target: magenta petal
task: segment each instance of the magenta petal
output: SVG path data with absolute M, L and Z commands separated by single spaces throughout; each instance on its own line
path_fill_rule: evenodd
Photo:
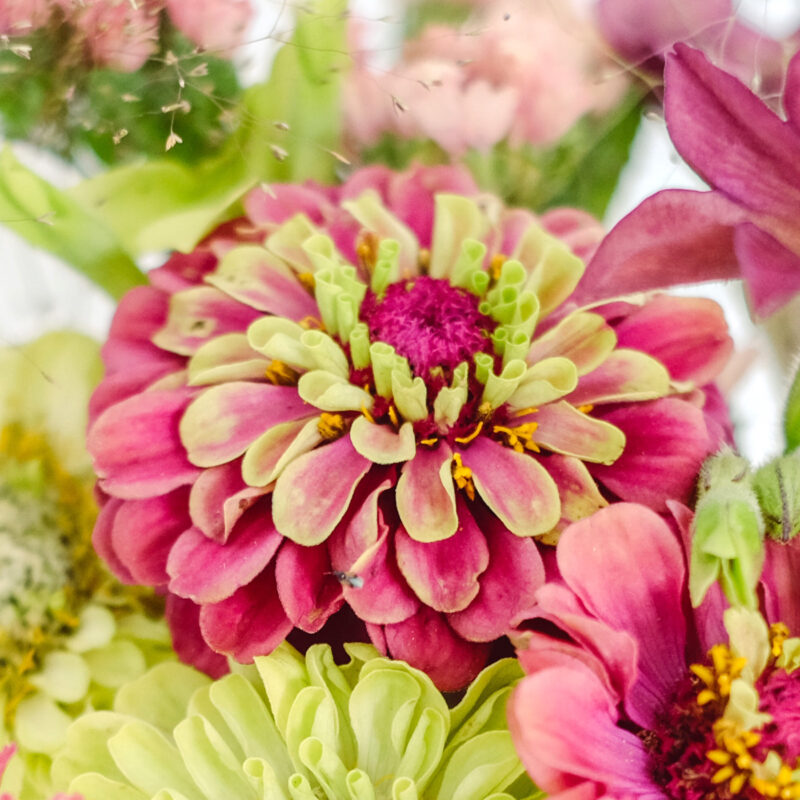
M 448 622 L 455 631 L 469 641 L 491 641 L 505 634 L 511 626 L 511 621 L 521 612 L 533 604 L 536 592 L 545 581 L 544 568 L 537 546 L 533 540 L 517 537 L 496 520 L 487 515 L 480 521 L 491 556 L 488 568 L 480 577 L 478 595 L 466 609 L 448 616 Z
M 296 388 L 243 381 L 235 381 L 211 387 L 200 393 L 188 407 L 180 423 L 180 435 L 191 462 L 204 467 L 216 466 L 238 457 L 263 433 L 275 425 L 310 415 L 313 410 L 298 396 Z
M 800 630 L 800 596 L 798 596 L 797 583 L 800 572 L 800 538 L 796 537 L 786 544 L 767 538 L 765 563 L 762 578 L 762 584 L 764 588 L 765 608 L 767 618 L 770 623 L 784 622 L 795 636 Z
M 686 624 L 683 611 L 685 570 L 682 550 L 677 538 L 660 516 L 648 509 L 634 504 L 618 503 L 601 510 L 589 518 L 572 525 L 563 533 L 557 549 L 558 565 L 565 580 L 590 612 L 617 630 L 630 633 L 638 643 L 638 678 L 624 700 L 630 716 L 651 728 L 655 720 L 655 715 L 686 672 Z M 601 554 L 602 570 L 594 559 L 586 556 L 592 553 Z M 623 581 L 609 580 L 609 576 L 623 576 Z
M 580 304 L 630 293 L 662 288 L 678 284 L 738 277 L 738 267 L 733 245 L 733 225 L 746 219 L 746 213 L 715 192 L 698 192 L 686 190 L 664 190 L 646 199 L 614 227 L 597 250 L 571 299 Z
M 191 483 L 201 471 L 188 461 L 178 433 L 179 421 L 195 390 L 185 388 L 173 390 L 144 392 L 107 409 L 94 423 L 88 433 L 87 448 L 93 457 L 95 469 L 101 480 L 101 488 L 110 494 L 124 498 L 141 498 L 168 492 L 181 485 Z
M 743 279 L 747 286 L 750 299 L 757 315 L 765 318 L 777 311 L 800 292 L 800 255 L 789 250 L 769 234 L 752 224 L 746 223 L 736 228 L 734 241 Z
M 355 451 L 348 436 L 343 436 L 299 457 L 287 466 L 276 482 L 273 494 L 273 516 L 278 530 L 285 536 L 300 544 L 308 546 L 321 543 L 327 538 L 345 514 L 356 487 L 373 464 Z
M 593 476 L 622 499 L 645 504 L 658 511 L 664 510 L 666 499 L 686 501 L 694 487 L 696 476 L 703 461 L 713 448 L 702 411 L 684 401 L 674 398 L 663 398 L 654 401 L 617 408 L 599 416 L 618 427 L 626 434 L 626 444 L 624 452 L 614 464 L 609 466 L 590 464 L 589 469 Z
M 604 797 L 663 798 L 663 794 L 650 778 L 650 757 L 643 743 L 635 735 L 617 726 L 617 713 L 612 700 L 595 674 L 577 662 L 574 667 L 546 669 L 524 678 L 514 691 L 508 703 L 509 725 L 516 748 L 525 767 L 539 786 L 549 793 L 555 793 L 573 786 L 581 779 L 605 785 Z
M 404 464 L 396 487 L 396 499 L 398 514 L 409 535 L 418 541 L 431 542 L 451 536 L 458 527 L 458 516 L 455 503 L 455 492 L 450 470 L 452 451 L 446 442 L 441 442 L 434 450 L 424 446 L 418 447 L 414 458 Z
M 665 109 L 668 128 L 672 139 L 682 156 L 708 183 L 759 216 L 759 224 L 775 235 L 777 230 L 784 232 L 778 238 L 793 249 L 800 247 L 800 228 L 796 212 L 800 205 L 800 135 L 784 122 L 736 78 L 712 65 L 702 52 L 677 44 L 676 54 L 668 57 L 665 75 Z
M 442 615 L 424 605 L 415 615 L 402 622 L 385 626 L 383 630 L 386 646 L 392 658 L 402 660 L 427 674 L 440 691 L 455 691 L 463 688 L 475 677 L 485 664 L 489 653 L 489 645 L 468 643 L 452 631 Z M 370 625 L 370 636 L 374 635 Z
M 227 658 L 210 649 L 201 634 L 199 621 L 200 607 L 191 601 L 172 595 L 167 595 L 165 613 L 172 635 L 173 647 L 181 661 L 191 665 L 215 679 L 221 677 L 230 671 Z
M 519 536 L 534 536 L 548 532 L 558 523 L 560 516 L 560 503 L 556 484 L 541 464 L 525 453 L 519 453 L 486 437 L 478 436 L 463 453 L 462 460 L 472 471 L 475 487 L 483 500 L 512 533 Z
M 200 613 L 200 626 L 204 639 L 214 651 L 231 656 L 241 663 L 250 663 L 255 656 L 268 654 L 284 640 L 293 627 L 279 600 L 275 580 L 274 563 L 251 583 L 238 589 L 233 595 L 218 603 L 203 606 Z
M 167 562 L 170 551 L 176 540 L 191 524 L 186 509 L 188 492 L 186 487 L 181 487 L 169 494 L 140 500 L 130 500 L 123 503 L 114 519 L 111 535 L 114 551 L 126 566 L 137 583 L 158 586 L 166 584 L 169 580 Z
M 365 496 L 360 486 L 354 501 L 355 512 L 347 522 L 340 525 L 328 540 L 332 566 L 337 571 L 360 579 L 361 585 L 343 584 L 345 600 L 359 617 L 368 623 L 383 624 L 399 622 L 406 619 L 416 612 L 419 602 L 404 580 L 398 568 L 394 551 L 390 543 L 390 531 L 378 502 L 380 495 L 392 485 L 388 478 Z
M 485 571 L 489 563 L 489 550 L 484 536 L 463 501 L 458 501 L 459 527 L 453 536 L 434 542 L 419 542 L 409 536 L 402 527 L 398 528 L 394 538 L 398 565 L 408 584 L 423 603 L 438 611 L 447 612 L 463 611 L 479 592 L 478 576 Z
M 786 74 L 783 98 L 783 107 L 789 122 L 796 132 L 800 133 L 800 54 L 796 53 L 792 58 L 789 64 Z
M 253 580 L 271 560 L 283 539 L 273 525 L 268 510 L 263 503 L 249 509 L 241 518 L 227 542 L 222 544 L 208 538 L 196 526 L 186 530 L 176 541 L 169 555 L 167 570 L 171 578 L 169 588 L 171 592 L 199 603 L 216 603 L 229 597 L 238 589 Z
M 222 543 L 228 538 L 234 525 L 248 507 L 254 504 L 265 491 L 260 488 L 254 488 L 246 485 L 241 476 L 241 461 L 237 460 L 220 466 L 204 470 L 192 487 L 189 497 L 189 511 L 192 523 L 196 526 L 208 537 Z
M 96 552 L 106 563 L 116 577 L 124 583 L 133 584 L 137 583 L 129 569 L 118 556 L 113 546 L 112 533 L 115 519 L 120 507 L 125 501 L 115 498 L 109 498 L 100 510 L 96 520 L 92 536 L 92 544 Z
M 331 615 L 341 608 L 344 602 L 342 586 L 333 574 L 326 546 L 303 547 L 287 540 L 278 553 L 276 565 L 276 584 L 281 602 L 293 625 L 309 633 L 315 633 L 320 630 Z
M 679 297 L 668 295 L 657 295 L 615 327 L 619 347 L 636 349 L 651 355 L 667 367 L 672 378 L 682 381 L 692 380 L 698 386 L 714 379 L 728 360 L 733 347 L 723 312 L 718 304 L 706 298 Z M 798 284 L 800 289 L 800 269 L 797 270 Z

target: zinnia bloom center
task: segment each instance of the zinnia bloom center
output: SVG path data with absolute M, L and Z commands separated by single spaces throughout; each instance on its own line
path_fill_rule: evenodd
M 478 310 L 479 298 L 465 290 L 451 285 L 448 281 L 424 276 L 416 279 L 390 284 L 381 300 L 371 293 L 362 306 L 362 316 L 368 325 L 372 341 L 379 340 L 392 345 L 399 354 L 405 357 L 416 374 L 425 379 L 433 367 L 440 367 L 451 370 L 464 361 L 471 362 L 473 356 L 479 352 L 492 353 L 492 345 L 489 335 L 496 327 L 496 322 Z
M 786 638 L 773 628 L 773 656 L 755 685 L 758 696 L 758 707 L 752 709 L 752 725 L 741 725 L 742 713 L 733 707 L 742 702 L 732 698 L 732 686 L 743 670 L 747 660 L 734 657 L 725 645 L 716 645 L 710 652 L 710 663 L 692 665 L 690 674 L 679 686 L 670 705 L 664 710 L 655 730 L 639 734 L 651 751 L 653 778 L 673 800 L 699 800 L 710 797 L 762 800 L 766 798 L 800 798 L 800 783 L 792 776 L 800 763 L 800 682 L 796 679 L 800 673 L 779 666 L 782 642 Z

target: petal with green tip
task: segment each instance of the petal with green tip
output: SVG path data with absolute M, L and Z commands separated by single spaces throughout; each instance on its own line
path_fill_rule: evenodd
M 278 479 L 273 494 L 273 517 L 279 531 L 285 536 L 300 544 L 308 546 L 321 543 L 329 536 L 346 511 L 357 485 L 373 464 L 355 451 L 348 435 L 300 456 L 287 466 Z
M 538 362 L 528 368 L 518 386 L 508 399 L 509 406 L 513 409 L 522 409 L 541 406 L 559 399 L 573 391 L 578 384 L 578 375 L 575 366 L 569 359 L 562 357 L 551 357 Z
M 239 333 L 229 333 L 215 338 L 200 347 L 190 360 L 188 366 L 188 384 L 192 386 L 222 383 L 233 381 L 263 379 L 270 361 L 252 349 L 245 334 Z
M 390 426 L 371 422 L 364 416 L 359 416 L 353 423 L 350 429 L 350 436 L 353 446 L 357 452 L 374 463 L 381 464 L 390 464 L 408 461 L 413 458 L 416 452 L 416 443 L 414 431 L 410 422 L 403 423 L 398 431 L 394 431 Z
M 434 542 L 450 537 L 456 532 L 459 523 L 455 500 L 455 491 L 451 473 L 452 451 L 446 442 L 442 441 L 434 448 L 419 446 L 413 459 L 404 464 L 396 489 L 396 503 L 399 516 L 409 536 L 421 542 Z
M 518 452 L 486 437 L 480 436 L 461 452 L 463 464 L 471 469 L 475 488 L 483 500 L 512 533 L 518 536 L 535 536 L 551 529 L 560 517 L 560 504 L 556 485 L 545 469 L 528 454 Z
M 281 259 L 258 245 L 243 245 L 228 251 L 221 259 L 216 270 L 205 278 L 206 282 L 216 287 L 232 298 L 261 311 L 279 315 L 298 321 L 318 313 L 315 300 L 298 280 L 296 275 Z
M 297 388 L 297 392 L 303 400 L 320 410 L 331 412 L 348 411 L 358 411 L 364 408 L 371 409 L 374 401 L 371 395 L 363 389 L 352 384 L 346 379 L 327 371 L 316 369 L 301 375 Z
M 603 464 L 613 464 L 624 451 L 626 441 L 625 436 L 619 428 L 607 422 L 582 413 L 564 400 L 541 407 L 538 412 L 529 418 L 539 423 L 534 435 L 536 443 L 557 453 L 575 456 L 585 461 Z
M 213 467 L 227 462 L 239 456 L 265 431 L 278 424 L 308 416 L 310 410 L 297 395 L 295 388 L 246 382 L 232 382 L 209 388 L 197 397 L 188 407 L 181 420 L 180 427 L 181 439 L 191 462 L 201 467 Z
M 617 342 L 616 333 L 601 315 L 589 312 L 575 312 L 565 318 L 534 341 L 526 357 L 527 363 L 532 364 L 553 356 L 562 356 L 569 359 L 576 367 L 580 376 L 598 367 L 612 352 Z
M 670 390 L 670 377 L 666 368 L 654 358 L 640 351 L 618 348 L 595 370 L 581 377 L 577 389 L 568 398 L 573 405 L 624 402 L 637 402 L 654 399 L 667 395 Z
M 319 428 L 319 417 L 315 416 L 311 419 L 302 419 L 279 424 L 264 433 L 249 446 L 242 460 L 241 473 L 244 480 L 250 486 L 265 487 L 277 478 L 286 465 L 298 456 L 311 450 L 323 441 Z
M 465 239 L 482 240 L 489 230 L 489 220 L 474 200 L 463 196 L 446 194 L 438 194 L 435 198 L 435 212 L 429 271 L 429 275 L 434 278 L 447 278 L 451 273 L 461 253 L 462 244 Z

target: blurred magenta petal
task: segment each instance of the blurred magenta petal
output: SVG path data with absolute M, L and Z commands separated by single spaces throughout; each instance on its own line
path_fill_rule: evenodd
M 220 677 L 229 671 L 227 658 L 209 648 L 200 630 L 200 607 L 191 601 L 169 594 L 166 600 L 166 616 L 172 632 L 173 646 L 181 661 L 194 666 L 214 678 Z

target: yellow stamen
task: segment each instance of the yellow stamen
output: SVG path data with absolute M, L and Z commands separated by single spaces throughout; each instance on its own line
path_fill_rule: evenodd
M 479 419 L 486 422 L 493 416 L 494 410 L 491 405 L 488 401 L 484 401 L 478 408 L 477 413 Z
M 739 795 L 747 779 L 747 773 L 742 772 L 730 779 L 729 786 L 729 790 L 733 796 Z
M 270 362 L 266 370 L 265 376 L 273 385 L 288 386 L 293 386 L 297 384 L 298 378 L 298 373 L 282 361 L 275 359 Z
M 418 252 L 418 264 L 419 268 L 422 273 L 427 273 L 430 265 L 430 251 L 425 248 L 421 248 Z
M 362 414 L 367 418 L 369 422 L 374 424 L 375 423 L 375 419 L 374 418 L 370 412 L 366 407 L 367 406 L 362 406 L 361 409 Z
M 21 675 L 33 669 L 35 665 L 36 648 L 31 648 L 24 655 L 17 667 L 17 672 Z
M 527 449 L 536 452 L 540 452 L 538 445 L 533 441 L 532 437 L 538 426 L 538 422 L 528 422 L 511 428 L 504 426 L 497 425 L 493 426 L 493 433 L 502 435 L 505 444 L 521 454 Z
M 770 626 L 771 653 L 774 658 L 778 658 L 782 654 L 784 641 L 789 638 L 790 634 L 788 627 L 783 623 L 778 622 Z
M 506 255 L 499 253 L 493 255 L 489 267 L 490 274 L 493 281 L 497 281 L 500 277 L 503 265 L 507 259 Z
M 356 248 L 356 253 L 360 264 L 370 275 L 374 270 L 377 260 L 379 240 L 376 234 L 372 232 L 365 232 L 358 241 Z
M 431 437 L 431 438 L 420 440 L 420 444 L 428 446 L 432 446 L 436 444 L 438 442 L 438 438 L 436 437 Z
M 324 330 L 325 326 L 321 319 L 318 318 L 311 315 L 307 315 L 297 323 L 305 329 Z
M 528 415 L 533 413 L 537 413 L 539 409 L 536 407 L 529 407 L 515 412 L 514 415 L 516 417 L 520 417 Z
M 483 427 L 483 421 L 479 421 L 476 426 L 474 430 L 468 435 L 464 437 L 455 437 L 455 441 L 462 444 L 467 444 L 475 439 L 480 433 Z
M 458 488 L 464 490 L 470 500 L 474 500 L 475 496 L 475 491 L 472 476 L 472 470 L 463 464 L 460 453 L 454 453 L 451 468 L 452 476 Z
M 333 440 L 338 438 L 344 433 L 346 428 L 344 418 L 339 414 L 332 414 L 324 411 L 320 416 L 317 426 L 320 435 L 327 441 Z
M 716 700 L 717 696 L 715 692 L 709 689 L 707 689 L 700 692 L 697 697 L 697 703 L 701 706 L 706 705 L 711 702 Z
M 732 757 L 731 754 L 723 750 L 711 750 L 706 753 L 706 757 L 715 764 L 719 766 L 724 766 L 730 762 Z
M 733 766 L 727 765 L 718 770 L 711 778 L 712 783 L 718 784 L 727 781 L 735 775 L 735 770 Z
M 706 686 L 709 687 L 713 685 L 715 681 L 714 674 L 710 668 L 704 665 L 698 664 L 692 664 L 689 669 L 701 679 Z
M 577 410 L 582 413 L 586 414 L 592 411 L 595 405 L 591 404 L 585 404 L 577 407 Z
M 309 292 L 313 293 L 315 288 L 315 278 L 311 272 L 305 272 L 297 274 L 297 279 Z
M 398 416 L 396 410 L 393 405 L 390 405 L 388 409 L 388 414 L 391 421 L 395 428 L 399 427 L 399 421 Z

